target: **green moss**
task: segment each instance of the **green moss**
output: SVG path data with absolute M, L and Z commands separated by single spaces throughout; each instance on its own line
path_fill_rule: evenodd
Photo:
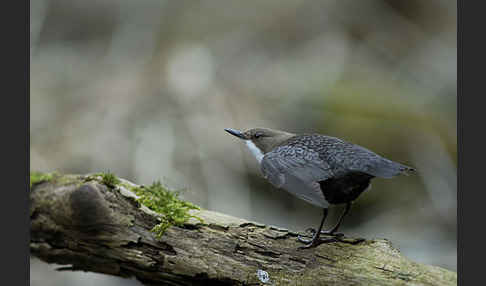
M 109 172 L 105 172 L 100 174 L 102 178 L 102 181 L 106 186 L 111 187 L 115 187 L 116 185 L 120 183 L 120 181 L 113 173 Z
M 30 187 L 32 188 L 33 185 L 38 184 L 42 182 L 46 182 L 51 181 L 54 177 L 55 173 L 48 173 L 34 172 L 30 172 Z
M 190 215 L 189 210 L 194 209 L 199 209 L 199 207 L 189 202 L 184 201 L 178 198 L 180 192 L 170 191 L 166 188 L 158 181 L 147 187 L 139 187 L 132 189 L 139 197 L 138 201 L 152 210 L 162 215 L 161 218 L 162 221 L 151 230 L 156 234 L 157 238 L 160 238 L 167 229 L 171 226 L 181 226 L 191 218 L 196 218 L 202 222 L 202 219 L 192 215 Z

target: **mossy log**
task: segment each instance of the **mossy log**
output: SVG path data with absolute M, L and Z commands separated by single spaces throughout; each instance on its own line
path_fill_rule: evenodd
M 101 176 L 87 175 L 58 175 L 33 184 L 30 194 L 31 239 L 30 244 L 31 254 L 46 262 L 67 265 L 59 270 L 78 270 L 109 274 L 124 277 L 135 277 L 144 284 L 151 285 L 457 285 L 457 273 L 439 267 L 415 263 L 406 258 L 385 239 L 369 240 L 346 238 L 344 242 L 333 242 L 310 249 L 299 249 L 296 232 L 265 225 L 206 210 L 196 210 L 190 211 L 204 220 L 191 219 L 181 226 L 171 226 L 158 240 L 151 230 L 159 222 L 158 215 L 136 201 L 137 196 L 131 189 L 138 186 L 121 179 L 117 185 L 104 184 Z M 268 282 L 262 274 L 264 270 L 268 276 Z

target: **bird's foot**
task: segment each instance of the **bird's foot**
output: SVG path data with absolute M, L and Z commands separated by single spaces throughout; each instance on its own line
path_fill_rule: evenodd
M 321 234 L 331 236 L 331 238 L 322 239 L 318 237 L 316 239 L 316 230 L 312 228 L 308 228 L 310 229 L 306 229 L 306 232 L 310 233 L 312 238 L 307 240 L 304 236 L 300 235 L 298 237 L 298 241 L 307 244 L 298 248 L 304 249 L 311 248 L 319 245 L 323 243 L 338 242 L 350 244 L 358 244 L 366 240 L 363 238 L 346 238 L 343 233 L 333 233 L 329 231 L 321 231 L 320 235 Z
M 309 243 L 314 240 L 315 235 L 316 233 L 315 229 L 311 228 L 307 229 L 306 228 L 306 232 L 310 232 L 311 234 L 312 239 L 311 237 L 311 239 L 307 239 L 303 237 L 303 236 L 299 234 L 297 240 L 300 242 L 308 244 Z
M 320 232 L 320 233 L 324 235 L 336 237 L 344 237 L 344 234 L 342 233 L 336 233 L 335 231 L 331 230 L 324 230 Z M 304 231 L 311 233 L 312 236 L 315 235 L 316 231 L 314 228 L 309 228 Z
M 303 246 L 300 246 L 299 249 L 307 249 L 315 247 L 321 244 L 326 243 L 336 242 L 339 241 L 334 238 L 326 239 L 322 239 L 318 238 L 316 239 L 311 239 L 307 240 L 299 239 L 300 242 L 307 243 Z
M 304 243 L 305 243 L 305 245 L 298 248 L 302 249 L 306 249 L 318 246 L 319 245 L 325 243 L 335 242 L 339 241 L 334 237 L 329 239 L 321 239 L 319 238 L 320 234 L 317 234 L 315 229 L 311 228 L 310 228 L 305 231 L 311 233 L 312 237 L 311 239 L 307 239 L 300 235 L 298 237 L 298 241 Z

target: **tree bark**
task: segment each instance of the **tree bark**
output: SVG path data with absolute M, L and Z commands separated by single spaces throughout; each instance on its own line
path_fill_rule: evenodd
M 64 175 L 50 181 L 34 184 L 30 193 L 31 238 L 30 243 L 31 254 L 46 262 L 67 265 L 59 270 L 81 270 L 127 277 L 133 276 L 143 283 L 149 285 L 393 285 L 457 285 L 457 273 L 442 268 L 413 262 L 404 257 L 386 239 L 370 240 L 346 238 L 344 242 L 333 242 L 309 249 L 299 249 L 296 232 L 265 225 L 206 210 L 192 211 L 205 222 L 192 219 L 182 227 L 171 226 L 159 240 L 150 230 L 158 223 L 158 215 L 136 201 L 136 195 L 126 186 L 137 186 L 125 180 L 115 187 L 104 185 L 100 176 Z M 256 275 L 260 269 L 268 274 L 269 280 L 264 283 L 265 279 Z

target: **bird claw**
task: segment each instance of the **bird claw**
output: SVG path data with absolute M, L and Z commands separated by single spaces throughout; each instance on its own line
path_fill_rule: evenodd
M 313 240 L 311 239 L 305 239 L 304 236 L 309 236 L 306 234 L 303 235 L 299 234 L 298 237 L 299 242 L 308 243 Z M 316 234 L 316 230 L 313 228 L 307 228 L 305 231 L 305 233 L 309 233 L 311 237 L 314 237 Z
M 319 233 L 321 234 L 329 236 L 337 237 L 341 238 L 345 236 L 344 235 L 343 233 L 336 233 L 331 230 L 324 230 Z M 316 230 L 315 229 L 311 227 L 312 228 L 308 228 L 304 231 L 307 233 L 310 233 L 311 236 L 314 236 L 316 234 Z
M 309 239 L 305 238 L 304 239 L 305 234 L 304 236 L 299 234 L 297 237 L 297 240 L 303 243 L 307 243 L 311 242 L 314 238 L 315 234 L 315 230 L 314 232 L 311 236 L 313 237 Z
M 314 228 L 310 227 L 311 228 L 308 228 L 304 231 L 307 232 L 308 232 L 312 234 L 313 235 L 315 235 L 316 231 Z
M 340 241 L 340 238 L 344 236 L 342 233 L 334 234 L 332 234 L 321 231 L 321 235 L 322 233 L 327 234 L 329 234 L 333 236 L 332 238 L 324 239 L 320 239 L 317 235 L 317 231 L 313 228 L 309 228 L 304 231 L 311 234 L 312 238 L 304 238 L 304 236 L 299 234 L 297 238 L 298 241 L 305 244 L 304 246 L 300 246 L 299 249 L 307 249 L 318 246 L 319 245 L 323 243 L 327 243 Z
M 297 239 L 298 239 L 299 242 L 305 243 L 307 244 L 311 242 L 313 240 L 311 239 L 306 239 L 299 235 Z
M 312 237 L 311 239 L 303 238 L 305 237 L 299 234 L 297 238 L 299 242 L 306 243 L 308 243 L 312 241 L 315 235 L 315 232 L 314 234 L 313 232 Z
M 312 236 L 312 238 L 305 238 L 303 237 L 308 235 L 301 235 L 299 234 L 297 238 L 298 241 L 305 244 L 304 246 L 300 246 L 299 249 L 307 249 L 318 246 L 319 245 L 324 243 L 337 242 L 343 242 L 342 238 L 344 238 L 344 234 L 342 233 L 335 233 L 329 230 L 325 231 L 321 231 L 320 234 L 331 236 L 331 238 L 321 239 L 317 237 L 316 239 L 317 231 L 313 228 L 309 228 L 304 231 Z
M 301 239 L 299 236 L 299 241 L 307 244 L 298 248 L 300 249 L 307 249 L 318 246 L 319 245 L 325 243 L 335 242 L 339 241 L 335 238 L 325 239 L 313 239 L 309 240 Z

